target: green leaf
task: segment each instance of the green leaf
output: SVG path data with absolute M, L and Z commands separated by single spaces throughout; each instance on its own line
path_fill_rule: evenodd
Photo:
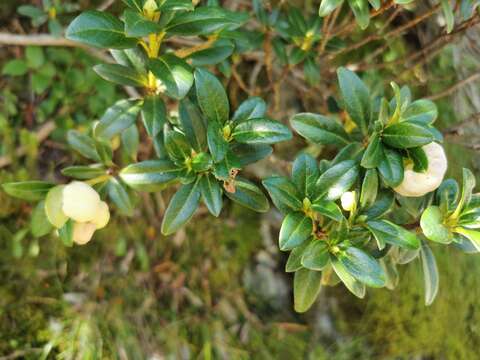
M 340 279 L 350 292 L 359 298 L 364 298 L 366 291 L 365 285 L 356 279 L 348 272 L 346 268 L 335 256 L 331 256 L 330 260 L 333 268 L 335 272 Z
M 410 249 L 418 249 L 420 246 L 420 242 L 415 233 L 409 231 L 387 220 L 371 220 L 366 223 L 367 228 L 370 230 L 377 240 L 378 243 L 381 244 L 385 243 L 398 246 L 403 248 Z
M 72 21 L 66 31 L 66 35 L 67 39 L 89 45 L 98 47 L 115 49 L 130 48 L 134 47 L 137 43 L 137 39 L 127 38 L 124 32 L 124 27 L 122 22 L 114 16 L 108 13 L 94 10 L 90 10 L 82 13 Z
M 223 160 L 227 153 L 229 146 L 227 141 L 223 135 L 223 131 L 222 127 L 219 122 L 215 121 L 210 121 L 208 124 L 207 133 L 207 137 L 208 147 L 211 154 L 215 162 L 219 162 Z
M 421 217 L 420 222 L 421 227 L 424 234 L 429 240 L 440 243 L 447 244 L 452 241 L 452 235 L 449 230 L 447 226 L 444 225 L 444 216 L 438 206 L 429 206 L 423 213 Z
M 188 222 L 198 207 L 201 194 L 198 180 L 189 184 L 182 185 L 172 198 L 167 208 L 162 222 L 162 226 L 161 230 L 164 235 L 169 235 L 175 232 Z
M 286 264 L 285 268 L 285 272 L 295 272 L 301 269 L 302 267 L 301 261 L 303 253 L 303 252 L 306 248 L 308 246 L 308 242 L 305 242 L 304 244 L 295 248 L 291 251 Z
M 416 172 L 423 172 L 427 170 L 428 168 L 428 159 L 425 152 L 422 147 L 418 147 L 414 148 L 410 148 L 408 151 L 409 156 L 412 160 L 414 164 L 413 170 Z
M 59 236 L 65 246 L 69 247 L 73 246 L 73 238 L 74 224 L 73 220 L 70 219 L 65 223 L 63 227 L 58 230 Z
M 363 134 L 367 133 L 369 122 L 370 124 L 372 110 L 371 109 L 371 103 L 369 90 L 367 88 L 360 78 L 353 72 L 345 68 L 341 67 L 337 71 L 340 89 L 346 110 L 352 119 L 357 125 Z
M 30 225 L 31 229 L 31 232 L 34 237 L 41 237 L 50 233 L 53 228 L 47 217 L 45 212 L 44 201 L 40 201 L 34 209 L 32 213 L 31 221 Z
M 126 36 L 131 37 L 143 37 L 153 33 L 158 33 L 162 31 L 162 26 L 155 22 L 149 20 L 144 17 L 141 13 L 127 9 L 124 13 L 125 32 Z
M 324 17 L 331 13 L 332 12 L 337 8 L 342 5 L 342 4 L 344 0 L 322 0 L 319 9 L 319 16 Z
M 271 146 L 262 144 L 256 144 L 252 145 L 246 144 L 235 143 L 230 147 L 238 159 L 240 167 L 244 167 L 265 158 L 271 154 L 273 150 Z
M 314 240 L 304 249 L 303 254 L 301 259 L 301 263 L 305 268 L 316 271 L 320 271 L 324 269 L 328 265 L 330 256 L 327 245 L 324 241 Z
M 273 202 L 278 209 L 284 213 L 289 213 L 293 211 L 301 210 L 303 205 L 302 203 L 303 199 L 293 183 L 289 179 L 284 177 L 275 176 L 263 180 L 262 183 L 267 190 Z
M 221 211 L 223 203 L 222 198 L 222 190 L 218 182 L 212 174 L 206 174 L 200 178 L 200 188 L 203 201 L 207 207 L 210 213 L 216 217 L 218 217 Z
M 45 212 L 48 219 L 51 224 L 57 229 L 62 228 L 69 219 L 63 211 L 63 191 L 65 187 L 64 185 L 60 185 L 54 187 L 50 189 L 46 197 L 45 204 Z
M 410 104 L 402 114 L 401 113 L 400 121 L 405 121 L 421 125 L 431 125 L 436 119 L 438 115 L 438 111 L 436 105 L 432 101 L 425 99 L 420 99 L 422 100 L 417 100 Z
M 363 30 L 367 28 L 369 24 L 370 20 L 370 14 L 368 4 L 365 0 L 348 0 L 348 2 L 354 14 L 357 23 L 360 27 Z
M 163 189 L 179 178 L 181 169 L 178 168 L 171 160 L 162 159 L 160 160 L 149 160 L 137 163 L 131 164 L 121 170 L 119 175 L 123 182 L 132 188 L 138 191 L 158 191 Z
M 432 304 L 438 292 L 439 282 L 438 271 L 436 262 L 433 254 L 426 242 L 422 242 L 420 253 L 422 266 L 424 277 L 425 299 L 425 305 L 429 306 Z
M 162 11 L 190 11 L 194 10 L 194 6 L 191 0 L 167 0 L 163 1 L 159 8 Z
M 305 153 L 301 153 L 295 160 L 292 167 L 292 179 L 297 188 L 301 193 L 302 197 L 312 197 L 314 193 L 317 181 L 320 174 L 317 162 L 311 155 Z
M 462 194 L 459 202 L 455 211 L 452 215 L 453 218 L 458 218 L 464 206 L 468 205 L 472 196 L 472 192 L 476 184 L 476 180 L 474 175 L 469 169 L 463 168 Z
M 235 193 L 228 192 L 224 192 L 227 197 L 243 206 L 255 211 L 260 212 L 266 212 L 269 208 L 269 204 L 267 199 L 263 192 L 259 189 L 256 185 L 249 181 L 238 176 L 235 180 Z
M 468 229 L 463 227 L 457 227 L 453 230 L 457 233 L 462 235 L 472 242 L 472 243 L 476 249 L 480 249 L 480 231 Z
M 225 39 L 219 39 L 213 44 L 208 48 L 193 52 L 187 58 L 193 67 L 198 67 L 203 66 L 214 65 L 220 63 L 229 57 L 233 52 L 235 48 L 234 43 L 229 40 Z
M 376 169 L 368 169 L 365 174 L 362 185 L 360 199 L 360 208 L 368 208 L 374 204 L 377 197 L 378 189 L 378 177 Z
M 327 117 L 321 115 L 310 113 L 299 113 L 292 117 L 290 121 L 293 129 L 303 137 L 314 143 L 326 145 L 327 144 L 331 144 L 339 146 L 343 146 L 349 143 L 349 137 L 340 123 Z
M 311 237 L 313 229 L 313 224 L 312 219 L 308 217 L 304 214 L 300 212 L 292 212 L 287 215 L 284 219 L 280 231 L 279 240 L 279 244 L 280 250 L 285 251 L 290 250 L 298 246 L 299 246 L 309 238 Z
M 431 143 L 434 139 L 430 131 L 423 126 L 408 122 L 399 122 L 385 128 L 382 136 L 383 142 L 392 147 L 403 149 L 417 147 Z
M 182 162 L 191 156 L 191 148 L 184 134 L 178 131 L 169 129 L 169 130 L 165 132 L 165 147 L 168 154 L 171 159 L 177 162 Z
M 294 308 L 296 312 L 302 313 L 307 311 L 312 305 L 320 292 L 321 288 L 321 272 L 305 269 L 301 269 L 295 272 L 294 281 Z
M 336 257 L 345 268 L 351 276 L 368 286 L 375 287 L 383 287 L 385 284 L 385 274 L 379 263 L 372 257 L 363 251 L 355 247 L 350 247 L 343 251 Z
M 168 95 L 176 99 L 183 99 L 189 91 L 193 84 L 194 78 L 192 72 L 192 68 L 182 59 L 170 53 L 168 53 L 156 58 L 149 60 L 149 68 L 155 76 L 155 77 L 161 81 L 166 88 L 166 91 Z
M 49 182 L 41 181 L 26 181 L 22 182 L 16 182 L 6 183 L 2 184 L 2 189 L 9 195 L 21 199 L 29 201 L 35 201 L 44 199 L 50 189 L 55 185 Z
M 344 218 L 343 214 L 341 210 L 337 204 L 333 201 L 329 201 L 319 200 L 312 204 L 312 209 L 316 212 L 320 214 L 338 222 L 341 222 Z
M 107 110 L 100 120 L 99 123 L 95 126 L 94 133 L 97 138 L 110 139 L 120 133 L 134 124 L 141 109 L 141 101 L 123 100 L 119 100 L 114 105 L 107 109 Z
M 193 149 L 197 151 L 204 151 L 207 146 L 207 126 L 205 121 L 200 111 L 196 105 L 188 99 L 186 98 L 180 102 L 179 109 L 179 119 L 186 136 L 186 137 Z
M 264 117 L 266 110 L 266 104 L 264 100 L 259 97 L 251 97 L 246 100 L 242 102 L 233 115 L 232 120 L 235 123 L 240 123 L 247 120 L 251 119 L 260 118 Z
M 32 69 L 38 69 L 43 66 L 45 62 L 45 58 L 42 47 L 32 46 L 28 46 L 25 51 L 25 55 L 28 67 Z
M 221 82 L 212 74 L 206 70 L 197 68 L 194 73 L 196 93 L 199 105 L 208 120 L 215 121 L 222 124 L 229 119 L 229 103 L 227 95 Z
M 92 164 L 94 165 L 82 166 L 84 165 L 76 166 L 72 166 L 62 169 L 61 173 L 65 176 L 81 180 L 86 180 L 95 178 L 107 174 L 107 168 L 101 164 Z
M 78 152 L 83 156 L 89 159 L 96 161 L 100 161 L 99 155 L 96 150 L 95 141 L 90 137 L 75 130 L 69 130 L 67 133 L 67 142 L 74 150 Z
M 166 121 L 166 107 L 164 102 L 160 96 L 155 95 L 145 96 L 141 114 L 144 126 L 146 130 L 148 135 L 153 138 L 157 136 L 161 132 Z
M 368 144 L 367 148 L 363 155 L 361 162 L 361 166 L 368 169 L 375 168 L 379 165 L 383 157 L 384 152 L 382 144 L 381 139 L 378 133 L 374 133 L 371 137 Z
M 203 6 L 195 9 L 194 11 L 182 13 L 174 17 L 173 21 L 170 21 L 166 29 L 169 34 L 174 35 L 191 36 L 208 34 L 225 28 L 233 29 L 240 27 L 248 18 L 247 13 L 231 12 L 219 7 L 208 6 Z
M 258 119 L 253 119 L 242 122 L 234 128 L 232 136 L 237 142 L 249 144 L 273 144 L 279 142 L 288 140 L 292 138 L 292 135 L 289 129 L 284 125 L 279 122 L 265 118 L 256 118 Z
M 198 173 L 205 172 L 211 169 L 213 165 L 213 162 L 211 157 L 208 153 L 202 152 L 195 154 L 192 158 L 191 167 L 192 165 L 192 170 Z
M 386 184 L 391 187 L 395 187 L 399 185 L 403 180 L 404 174 L 404 169 L 402 156 L 396 151 L 390 149 L 384 148 L 383 155 L 382 159 L 378 166 L 379 173 Z
M 22 5 L 17 8 L 17 12 L 21 15 L 29 17 L 33 19 L 41 17 L 45 15 L 45 13 L 39 8 L 35 6 L 31 5 Z
M 113 166 L 113 150 L 111 144 L 113 144 L 109 140 L 101 138 L 94 138 L 95 142 L 96 152 L 98 153 L 100 160 L 101 163 L 107 166 Z
M 355 182 L 359 174 L 359 166 L 354 160 L 345 160 L 333 166 L 323 173 L 319 178 L 316 185 L 317 191 L 317 199 L 322 198 L 326 200 L 336 200 L 340 198 L 342 194 L 349 190 Z
M 123 65 L 115 64 L 102 64 L 94 66 L 93 70 L 104 79 L 111 82 L 122 85 L 129 86 L 135 86 L 142 87 L 147 85 L 147 79 L 145 75 L 138 72 L 138 71 Z
M 447 33 L 449 33 L 453 30 L 455 18 L 452 5 L 449 0 L 440 0 L 440 1 L 442 8 L 443 14 L 444 14 L 447 26 Z
M 134 208 L 132 202 L 128 193 L 122 184 L 115 178 L 111 178 L 107 183 L 107 189 L 108 195 L 110 199 L 116 206 L 121 213 L 127 216 L 133 215 Z
M 15 59 L 7 62 L 3 67 L 2 71 L 2 75 L 16 76 L 20 76 L 26 74 L 28 70 L 28 69 L 27 65 L 25 61 L 21 59 Z
M 395 202 L 395 197 L 391 191 L 380 191 L 374 203 L 364 211 L 363 210 L 362 215 L 364 215 L 370 220 L 376 219 L 381 217 L 391 210 Z

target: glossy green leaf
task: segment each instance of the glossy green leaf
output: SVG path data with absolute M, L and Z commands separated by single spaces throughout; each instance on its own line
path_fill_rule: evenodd
M 193 67 L 205 66 L 218 64 L 228 58 L 233 52 L 235 48 L 234 43 L 226 39 L 220 39 L 215 42 L 211 47 L 194 52 L 187 57 L 189 61 Z
M 420 222 L 421 227 L 424 234 L 428 239 L 432 241 L 446 244 L 452 242 L 452 235 L 449 230 L 444 224 L 445 217 L 438 206 L 431 205 L 423 213 L 421 217 Z
M 383 179 L 388 186 L 395 187 L 399 185 L 403 181 L 404 173 L 404 169 L 402 156 L 396 151 L 390 149 L 384 148 L 382 160 L 380 162 L 378 166 L 378 170 Z
M 207 126 L 205 121 L 198 107 L 188 99 L 186 98 L 180 102 L 179 109 L 179 119 L 186 136 L 186 137 L 193 149 L 197 151 L 204 151 L 207 146 Z
M 435 122 L 438 115 L 438 111 L 435 103 L 429 100 L 425 99 L 421 99 L 415 101 L 408 106 L 405 111 L 401 114 L 400 121 L 405 121 L 422 125 L 429 125 Z
M 232 118 L 232 122 L 239 123 L 250 119 L 261 118 L 265 116 L 266 110 L 266 104 L 264 100 L 259 97 L 251 97 L 246 100 L 242 102 L 235 112 Z
M 133 215 L 134 208 L 132 202 L 128 193 L 122 184 L 115 178 L 111 178 L 107 184 L 107 190 L 109 198 L 123 215 L 129 216 Z
M 316 271 L 320 271 L 324 269 L 328 265 L 330 256 L 327 245 L 324 241 L 314 240 L 304 249 L 303 254 L 301 259 L 301 263 L 305 268 Z
M 67 39 L 98 47 L 115 49 L 130 48 L 136 45 L 138 39 L 127 38 L 124 32 L 124 27 L 122 22 L 116 17 L 108 13 L 95 10 L 89 10 L 81 14 L 72 21 L 66 31 L 66 35 Z
M 331 13 L 332 12 L 337 8 L 342 5 L 342 4 L 344 0 L 321 0 L 320 6 L 319 9 L 319 16 L 324 17 Z
M 162 26 L 155 22 L 149 20 L 145 18 L 142 14 L 137 11 L 127 9 L 124 13 L 125 32 L 126 36 L 131 37 L 143 37 L 153 33 L 158 33 L 162 30 Z
M 191 148 L 184 134 L 177 131 L 171 129 L 165 132 L 165 148 L 168 154 L 171 159 L 177 162 L 182 162 L 191 156 Z
M 368 27 L 370 20 L 370 13 L 367 1 L 363 0 L 348 0 L 348 2 L 354 14 L 356 22 L 357 22 L 361 29 L 365 29 Z
M 438 268 L 433 254 L 426 242 L 422 242 L 420 253 L 421 260 L 424 277 L 425 300 L 425 304 L 428 306 L 432 304 L 438 292 L 439 284 Z
M 278 209 L 284 213 L 288 213 L 292 211 L 296 211 L 302 209 L 303 204 L 302 203 L 303 199 L 301 195 L 294 184 L 289 179 L 284 177 L 275 176 L 263 180 L 262 182 L 264 186 L 267 190 L 273 202 Z
M 317 162 L 311 155 L 305 153 L 301 153 L 295 160 L 292 167 L 292 180 L 303 197 L 312 197 L 315 191 L 316 183 L 320 174 Z
M 74 224 L 73 220 L 69 219 L 58 231 L 59 236 L 65 246 L 69 247 L 73 246 L 73 238 Z
M 354 72 L 342 67 L 337 70 L 340 89 L 346 110 L 352 119 L 358 126 L 362 133 L 366 134 L 371 117 L 372 110 L 371 109 L 371 103 L 369 90 L 358 76 Z
M 199 105 L 208 120 L 215 121 L 222 124 L 229 119 L 229 100 L 222 84 L 215 76 L 206 70 L 198 68 L 194 73 L 196 93 Z
M 194 11 L 182 13 L 174 17 L 173 21 L 170 21 L 166 29 L 169 34 L 187 36 L 202 35 L 207 34 L 226 28 L 233 29 L 238 27 L 248 19 L 248 14 L 237 12 L 231 12 L 220 7 L 207 6 L 209 7 L 202 6 L 195 9 Z
M 170 160 L 162 159 L 160 160 L 147 160 L 142 162 L 131 164 L 121 170 L 119 175 L 123 182 L 132 188 L 138 191 L 158 191 L 163 189 L 170 184 L 178 179 L 181 170 Z
M 315 300 L 320 292 L 321 288 L 321 272 L 305 269 L 301 269 L 295 272 L 294 281 L 294 308 L 296 312 L 302 313 L 307 311 L 313 304 Z
M 201 194 L 199 187 L 199 182 L 195 180 L 195 182 L 181 186 L 172 198 L 166 210 L 162 223 L 162 233 L 165 235 L 170 235 L 179 229 L 189 221 L 198 207 Z
M 392 147 L 403 149 L 422 146 L 432 142 L 434 140 L 430 131 L 423 126 L 408 122 L 399 122 L 385 128 L 382 136 L 383 142 Z
M 367 208 L 373 205 L 377 197 L 378 189 L 378 175 L 376 169 L 368 169 L 365 174 L 362 184 L 361 192 L 360 197 L 360 208 Z
M 111 82 L 121 85 L 142 87 L 147 85 L 147 79 L 145 75 L 140 73 L 136 70 L 126 66 L 117 64 L 102 64 L 94 66 L 93 70 L 104 79 Z
M 420 242 L 415 233 L 409 231 L 387 220 L 371 220 L 366 223 L 367 228 L 370 230 L 377 240 L 379 244 L 385 243 L 398 246 L 403 248 L 412 249 L 418 249 L 420 246 Z
M 224 192 L 227 197 L 243 206 L 258 212 L 266 212 L 269 208 L 269 204 L 267 199 L 263 192 L 256 185 L 249 181 L 238 176 L 235 181 L 235 193 L 228 192 Z
M 96 150 L 95 141 L 90 137 L 75 130 L 69 130 L 67 133 L 67 142 L 74 150 L 78 152 L 83 156 L 89 159 L 96 161 L 100 161 L 100 157 Z
M 440 0 L 441 5 L 442 9 L 446 22 L 447 33 L 449 33 L 453 30 L 455 18 L 454 11 L 450 0 Z
M 336 121 L 325 116 L 311 113 L 301 113 L 294 115 L 290 121 L 293 129 L 303 137 L 314 143 L 321 144 L 331 144 L 339 146 L 345 145 L 349 143 L 349 137 L 341 124 Z
M 387 213 L 392 209 L 395 202 L 395 197 L 391 191 L 380 191 L 377 196 L 374 203 L 369 207 L 366 210 L 362 211 L 362 215 L 365 215 L 367 219 L 372 220 L 376 219 L 381 217 Z
M 31 232 L 34 237 L 41 237 L 46 235 L 50 233 L 53 228 L 46 215 L 45 210 L 45 205 L 44 201 L 40 201 L 37 205 L 32 212 L 31 217 L 31 221 L 30 225 L 31 229 Z
M 304 242 L 311 237 L 313 229 L 313 224 L 312 219 L 308 217 L 304 214 L 300 212 L 292 212 L 287 215 L 284 219 L 280 231 L 279 240 L 279 244 L 280 250 L 285 251 L 290 250 L 300 245 Z
M 88 165 L 72 166 L 62 169 L 61 173 L 65 176 L 73 178 L 80 180 L 86 180 L 105 175 L 107 171 L 106 167 L 101 164 L 94 164 L 92 165 Z
M 120 133 L 134 124 L 141 109 L 141 101 L 123 100 L 118 101 L 106 111 L 94 129 L 95 136 L 100 138 L 109 139 Z
M 160 96 L 150 95 L 145 97 L 141 112 L 142 118 L 143 123 L 148 135 L 151 137 L 155 137 L 161 132 L 166 121 L 166 107 L 164 102 Z
M 168 53 L 156 58 L 149 60 L 149 68 L 155 76 L 158 79 L 162 82 L 166 89 L 168 95 L 176 99 L 181 99 L 186 96 L 193 84 L 194 78 L 193 79 L 192 68 L 184 60 L 170 53 Z
M 68 220 L 68 218 L 63 211 L 63 191 L 65 187 L 64 185 L 56 186 L 49 190 L 45 200 L 45 212 L 48 219 L 51 224 L 56 228 L 62 228 Z
M 237 142 L 249 144 L 272 144 L 291 139 L 292 135 L 289 128 L 279 122 L 265 118 L 259 118 L 243 121 L 234 128 L 232 136 Z
M 285 272 L 296 272 L 296 271 L 301 269 L 302 268 L 301 259 L 302 261 L 303 252 L 306 248 L 308 246 L 308 242 L 305 242 L 305 243 L 293 249 L 290 253 L 285 266 Z
M 243 167 L 256 162 L 269 156 L 273 151 L 272 147 L 268 145 L 262 144 L 251 144 L 253 145 L 246 144 L 234 143 L 231 147 L 233 153 L 237 156 L 240 166 Z
M 206 174 L 200 178 L 200 189 L 203 201 L 207 207 L 210 213 L 216 217 L 218 217 L 221 211 L 223 203 L 222 196 L 222 190 L 220 186 L 214 176 L 210 174 Z
M 215 121 L 210 121 L 208 124 L 207 133 L 207 137 L 208 147 L 214 161 L 218 162 L 222 161 L 225 157 L 228 151 L 229 145 L 223 134 L 223 129 L 219 122 Z
M 341 222 L 344 218 L 342 211 L 338 205 L 333 201 L 317 200 L 312 205 L 312 209 L 316 212 L 320 214 L 338 222 Z
M 326 200 L 336 200 L 340 198 L 342 194 L 349 190 L 356 181 L 359 174 L 359 166 L 354 160 L 346 160 L 333 166 L 323 173 L 319 178 L 316 185 L 318 198 L 323 198 Z
M 383 287 L 385 284 L 385 274 L 378 261 L 363 251 L 355 247 L 348 247 L 345 251 L 341 252 L 337 257 L 340 262 L 351 276 L 368 286 L 375 287 Z
M 211 157 L 208 153 L 202 152 L 195 154 L 192 158 L 191 166 L 193 171 L 198 172 L 196 173 L 205 172 L 211 169 L 213 165 L 213 162 Z
M 383 157 L 384 152 L 383 147 L 381 140 L 380 135 L 375 132 L 370 138 L 366 150 L 363 155 L 361 162 L 361 166 L 368 169 L 375 168 L 379 165 Z
M 29 201 L 35 201 L 44 199 L 50 189 L 55 185 L 49 182 L 41 181 L 25 181 L 21 182 L 16 182 L 6 183 L 2 184 L 2 189 L 9 195 L 21 199 Z
M 347 289 L 353 294 L 359 298 L 364 298 L 366 291 L 365 285 L 353 277 L 346 268 L 335 256 L 331 256 L 330 260 L 333 268 L 336 274 L 340 279 Z

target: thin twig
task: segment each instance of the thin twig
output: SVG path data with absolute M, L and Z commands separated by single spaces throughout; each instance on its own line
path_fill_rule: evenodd
M 480 71 L 479 71 L 456 83 L 445 90 L 441 92 L 427 97 L 427 99 L 434 100 L 436 100 L 449 95 L 453 93 L 464 86 L 478 79 L 480 79 Z

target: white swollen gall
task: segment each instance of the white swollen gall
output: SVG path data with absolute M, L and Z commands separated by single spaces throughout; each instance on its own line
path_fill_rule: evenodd
M 64 187 L 63 192 L 63 204 L 62 208 L 65 215 L 77 222 L 92 222 L 97 215 L 97 211 L 101 202 L 99 194 L 89 185 L 83 182 L 74 181 Z
M 351 211 L 355 208 L 356 196 L 355 191 L 351 191 L 349 192 L 345 192 L 341 197 L 341 205 L 344 211 Z
M 442 182 L 447 169 L 447 159 L 443 147 L 437 143 L 433 142 L 422 147 L 428 160 L 428 167 L 426 171 L 422 172 L 415 172 L 413 169 L 413 164 L 407 165 L 404 170 L 404 178 L 401 184 L 397 187 L 393 189 L 401 195 L 407 197 L 419 197 L 433 191 L 439 187 Z
M 90 222 L 83 223 L 77 222 L 74 224 L 73 231 L 73 240 L 76 244 L 81 245 L 83 245 L 87 243 L 91 240 L 96 229 L 96 225 L 93 223 L 88 223 Z
M 99 207 L 98 205 L 97 212 L 95 218 L 92 222 L 96 225 L 96 229 L 100 229 L 105 227 L 108 223 L 110 218 L 110 214 L 108 206 L 105 202 L 101 201 Z

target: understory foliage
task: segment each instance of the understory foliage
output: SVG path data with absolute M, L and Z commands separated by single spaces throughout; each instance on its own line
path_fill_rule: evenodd
M 379 35 L 393 20 L 380 18 L 389 11 L 413 13 L 424 5 L 414 1 L 316 1 L 304 8 L 291 4 L 274 5 L 257 0 L 228 9 L 217 1 L 163 0 L 124 0 L 118 4 L 119 13 L 89 9 L 72 19 L 65 31 L 57 17 L 79 11 L 78 5 L 45 0 L 41 7 L 20 5 L 17 13 L 30 19 L 32 27 L 44 27 L 55 37 L 62 36 L 89 49 L 102 60 L 89 70 L 91 60 L 72 70 L 73 59 L 69 50 L 26 48 L 25 58 L 12 60 L 3 67 L 2 74 L 16 79 L 29 74 L 31 93 L 41 97 L 39 120 L 58 117 L 63 126 L 57 138 L 65 138 L 72 161 L 58 161 L 57 175 L 50 178 L 34 166 L 39 138 L 25 132 L 20 139 L 8 139 L 12 130 L 5 124 L 3 151 L 18 141 L 28 159 L 28 172 L 2 174 L 2 188 L 8 195 L 32 203 L 23 208 L 30 218 L 16 234 L 1 226 L 1 238 L 13 238 L 15 258 L 24 257 L 23 241 L 32 236 L 28 253 L 34 257 L 46 243 L 65 258 L 79 250 L 74 245 L 103 242 L 111 230 L 120 239 L 108 264 L 109 270 L 133 260 L 125 248 L 126 238 L 134 239 L 135 259 L 145 279 L 160 287 L 131 297 L 132 302 L 153 312 L 160 310 L 149 302 L 170 291 L 172 335 L 147 335 L 165 344 L 166 352 L 180 356 L 194 354 L 247 357 L 238 347 L 243 345 L 265 357 L 299 351 L 319 359 L 334 356 L 320 346 L 307 350 L 308 332 L 282 324 L 259 330 L 261 321 L 251 314 L 228 275 L 242 279 L 257 296 L 262 280 L 270 299 L 249 298 L 258 307 L 274 312 L 286 305 L 272 300 L 285 292 L 283 285 L 267 287 L 277 274 L 269 267 L 263 278 L 254 274 L 258 268 L 245 270 L 247 259 L 256 256 L 265 230 L 262 218 L 252 212 L 268 213 L 272 201 L 275 227 L 279 229 L 278 248 L 285 254 L 285 272 L 293 274 L 293 309 L 300 314 L 310 309 L 325 291 L 343 291 L 329 288 L 341 283 L 354 296 L 364 299 L 368 288 L 384 288 L 419 296 L 418 283 L 423 282 L 423 304 L 435 306 L 442 269 L 449 267 L 443 259 L 437 263 L 434 252 L 458 251 L 469 254 L 480 252 L 480 194 L 475 193 L 475 174 L 465 167 L 456 181 L 447 170 L 449 150 L 438 122 L 445 124 L 442 105 L 418 95 L 417 84 L 405 85 L 405 77 L 371 71 L 370 63 L 397 34 L 394 29 L 383 38 Z M 45 358 L 52 354 L 101 358 L 116 353 L 118 339 L 99 336 L 119 328 L 134 332 L 119 303 L 107 311 L 92 301 L 90 310 L 65 323 L 50 323 L 41 352 Z M 479 1 L 434 1 L 425 14 L 442 14 L 440 36 L 448 40 L 477 23 Z M 69 72 L 77 84 L 82 82 L 83 104 L 72 101 L 61 111 L 55 111 L 71 84 L 56 81 L 57 72 Z M 291 86 L 304 92 L 305 99 L 295 100 L 294 111 L 280 112 L 279 88 Z M 382 342 L 383 333 L 373 332 L 337 356 L 374 356 L 362 342 Z M 190 303 L 191 324 L 200 338 L 179 341 L 190 330 L 175 322 L 175 311 Z M 380 315 L 387 300 L 397 295 L 379 289 L 366 307 Z M 156 219 L 162 219 L 158 231 L 172 240 L 153 245 L 134 238 L 141 226 L 148 227 L 149 240 L 158 242 Z M 91 295 L 97 300 L 117 300 L 127 295 L 113 286 Z M 14 94 L 1 90 L 7 116 L 16 115 Z M 410 348 L 408 344 L 375 348 L 386 356 L 404 356 L 399 348 Z M 149 264 L 148 250 L 167 254 L 159 265 Z M 107 330 L 96 318 L 119 316 L 119 321 Z M 185 256 L 171 259 L 172 246 L 185 246 Z M 379 323 L 399 322 L 395 315 L 372 317 Z M 369 53 L 355 50 L 370 41 L 379 46 Z M 396 60 L 386 56 L 375 66 L 395 66 Z M 210 317 L 198 310 L 209 306 L 221 314 Z M 450 350 L 455 356 L 468 357 L 456 343 Z M 417 304 L 402 304 L 409 315 L 419 310 Z M 423 339 L 427 356 L 440 354 Z M 239 264 L 214 260 L 215 256 L 229 259 L 240 258 Z M 186 258 L 199 268 L 190 274 L 182 271 L 190 266 Z M 72 293 L 69 302 L 83 304 L 85 300 Z M 144 345 L 128 344 L 129 356 Z M 148 316 L 139 311 L 134 322 L 138 325 Z M 144 206 L 146 215 L 137 226 L 129 225 L 137 221 Z M 414 18 L 403 25 L 406 30 L 421 20 Z M 405 53 L 404 45 L 394 45 L 401 58 Z M 309 96 L 320 91 L 317 107 Z M 210 241 L 194 243 L 202 232 Z M 272 336 L 272 344 L 263 338 L 262 331 Z M 64 114 L 77 109 L 73 120 Z M 284 344 L 289 331 L 297 334 Z M 407 356 L 419 354 L 414 345 Z M 265 268 L 260 251 L 256 260 Z M 91 344 L 78 353 L 81 343 Z M 243 81 L 239 68 L 247 69 Z M 87 95 L 98 87 L 98 96 Z M 467 286 L 479 285 L 469 278 Z M 203 219 L 208 214 L 220 219 Z M 352 325 L 353 333 L 362 326 Z M 338 18 L 344 23 L 335 27 Z

